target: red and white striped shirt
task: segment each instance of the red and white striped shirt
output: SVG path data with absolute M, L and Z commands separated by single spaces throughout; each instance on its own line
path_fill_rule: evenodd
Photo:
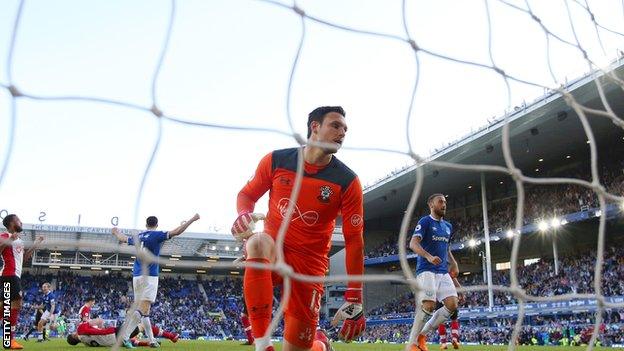
M 1 254 L 2 260 L 4 261 L 4 265 L 0 271 L 0 276 L 14 276 L 21 277 L 23 261 L 24 247 L 24 243 L 22 239 L 18 238 L 12 242 L 12 245 L 8 245 L 3 248 Z M 0 234 L 0 238 L 7 240 L 10 238 L 10 233 L 5 232 Z

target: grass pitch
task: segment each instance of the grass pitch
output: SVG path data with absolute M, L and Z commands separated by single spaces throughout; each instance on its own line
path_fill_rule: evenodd
M 202 350 L 213 351 L 254 351 L 254 347 L 241 345 L 240 341 L 188 341 L 182 340 L 175 344 L 163 339 L 162 346 L 159 350 L 168 351 L 198 351 Z M 104 347 L 96 348 L 88 347 L 82 344 L 74 346 L 68 345 L 64 339 L 54 339 L 48 342 L 38 343 L 32 339 L 28 341 L 18 340 L 24 347 L 25 351 L 35 350 L 66 351 L 95 350 L 105 350 L 110 349 Z M 404 350 L 403 345 L 391 344 L 355 344 L 333 343 L 333 346 L 336 351 L 387 351 L 400 351 Z M 556 351 L 581 351 L 587 349 L 583 347 L 543 347 L 523 346 L 516 349 L 520 351 L 543 351 L 547 350 Z M 462 345 L 459 350 L 476 351 L 500 351 L 507 350 L 507 346 L 474 346 Z M 439 351 L 439 345 L 429 345 L 430 351 Z M 612 348 L 593 348 L 598 351 L 613 350 Z M 152 350 L 146 347 L 141 347 L 136 350 Z M 281 346 L 277 344 L 276 349 L 281 351 Z

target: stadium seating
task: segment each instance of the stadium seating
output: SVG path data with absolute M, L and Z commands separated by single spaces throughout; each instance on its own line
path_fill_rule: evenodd
M 241 279 L 201 277 L 187 280 L 165 276 L 160 279 L 157 302 L 152 306 L 151 319 L 156 324 L 190 338 L 202 337 L 223 339 L 245 337 L 238 317 L 243 309 Z M 18 335 L 26 332 L 31 327 L 34 316 L 33 306 L 41 298 L 39 288 L 44 281 L 53 282 L 64 315 L 74 320 L 86 296 L 95 296 L 96 304 L 91 313 L 107 320 L 122 320 L 131 300 L 131 280 L 128 275 L 115 272 L 93 276 L 59 270 L 55 275 L 23 274 L 24 309 L 21 314 Z M 534 264 L 518 267 L 519 282 L 528 294 L 539 296 L 559 295 L 572 292 L 583 293 L 593 291 L 594 251 L 587 251 L 576 255 L 560 258 L 560 273 L 554 276 L 551 259 L 544 259 Z M 554 186 L 526 186 L 527 192 L 525 223 L 577 211 L 583 206 L 597 207 L 597 198 L 590 190 L 576 186 L 558 185 Z M 588 327 L 594 322 L 592 314 L 562 315 L 556 316 L 533 316 L 527 320 L 520 337 L 519 343 L 557 344 L 588 341 Z M 514 320 L 506 317 L 489 320 L 465 320 L 462 335 L 463 342 L 486 343 L 506 343 L 509 338 Z M 624 296 L 624 248 L 611 246 L 605 251 L 602 288 L 604 296 Z M 370 325 L 360 340 L 371 342 L 404 342 L 409 334 L 409 324 L 386 324 Z M 370 320 L 387 320 L 399 316 L 411 316 L 413 312 L 413 296 L 406 294 L 368 312 Z M 624 343 L 624 311 L 609 311 L 604 314 L 605 325 L 600 334 L 601 344 L 607 345 Z M 491 228 L 508 228 L 515 214 L 515 198 L 493 200 L 489 214 Z M 624 175 L 620 172 L 624 163 L 620 159 L 609 168 L 601 167 L 602 181 L 610 192 L 624 194 Z M 482 229 L 481 216 L 452 220 L 457 231 L 454 240 L 460 241 L 480 233 Z M 369 257 L 398 254 L 396 238 L 388 238 L 368 253 Z M 485 292 L 466 293 L 462 307 L 481 307 L 488 297 Z M 494 305 L 516 304 L 516 299 L 509 293 L 495 292 Z M 494 271 L 493 284 L 509 285 L 509 271 Z M 462 285 L 482 285 L 482 275 L 460 276 Z M 564 172 L 556 175 L 584 178 L 580 173 Z M 324 315 L 320 325 L 328 328 L 328 319 Z M 275 335 L 282 335 L 281 324 Z
M 578 212 L 583 208 L 593 208 L 598 207 L 598 200 L 594 192 L 584 187 L 564 184 L 545 186 L 525 185 L 526 193 L 524 219 L 524 225 L 543 219 L 548 219 L 570 213 Z M 489 227 L 491 231 L 495 231 L 499 228 L 506 231 L 514 224 L 516 199 L 510 197 L 492 200 L 488 211 Z M 477 215 L 463 218 L 448 218 L 454 227 L 453 242 L 460 242 L 472 237 L 482 236 L 483 226 L 483 219 L 480 210 Z M 624 175 L 621 171 L 624 167 L 624 161 L 619 159 L 605 161 L 609 166 L 602 167 L 600 172 L 601 181 L 609 192 L 616 194 L 624 194 Z M 373 248 L 367 251 L 367 257 L 370 258 L 398 254 L 397 235 L 388 238 Z M 575 171 L 551 173 L 547 176 L 570 177 L 589 180 L 586 172 Z M 429 213 L 427 209 L 412 219 L 411 231 L 419 218 Z
M 588 251 L 578 255 L 567 257 L 560 260 L 560 270 L 559 275 L 554 275 L 552 260 L 544 259 L 532 265 L 518 267 L 518 276 L 521 286 L 525 289 L 526 293 L 535 296 L 551 296 L 574 292 L 579 293 L 593 293 L 593 276 L 595 260 L 595 251 Z M 624 248 L 618 247 L 609 247 L 605 253 L 603 272 L 602 293 L 606 296 L 624 296 Z M 397 315 L 413 312 L 413 296 L 410 292 L 368 312 L 368 316 Z M 488 300 L 486 292 L 470 292 L 465 294 L 465 301 L 461 306 L 468 308 L 483 306 L 483 302 Z M 500 292 L 495 292 L 494 305 L 516 304 L 516 301 L 510 293 Z M 480 285 L 484 284 L 481 275 L 460 276 L 460 283 L 465 286 Z M 499 285 L 509 285 L 509 271 L 493 271 L 493 283 Z

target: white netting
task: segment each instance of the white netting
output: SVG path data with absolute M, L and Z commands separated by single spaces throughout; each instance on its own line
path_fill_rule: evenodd
M 595 28 L 596 39 L 604 51 L 601 35 L 606 32 L 620 37 L 624 37 L 619 31 L 605 27 L 593 13 L 588 3 L 575 0 L 564 0 L 562 7 L 562 15 L 567 16 L 575 41 L 567 40 L 550 29 L 532 9 L 531 4 L 527 1 L 520 5 L 502 0 L 487 0 L 475 2 L 475 6 L 482 6 L 488 23 L 489 62 L 483 63 L 445 55 L 420 46 L 417 38 L 411 36 L 407 12 L 408 2 L 403 0 L 402 9 L 403 35 L 381 33 L 334 23 L 308 14 L 296 4 L 289 5 L 269 0 L 261 1 L 269 5 L 288 10 L 300 19 L 301 36 L 292 64 L 285 107 L 290 131 L 286 132 L 272 128 L 243 127 L 192 121 L 173 117 L 160 109 L 156 96 L 159 75 L 166 55 L 175 21 L 176 2 L 172 0 L 168 27 L 151 82 L 151 105 L 144 106 L 124 101 L 85 96 L 41 96 L 27 93 L 13 78 L 14 53 L 25 2 L 20 0 L 14 20 L 9 50 L 5 68 L 7 81 L 0 84 L 11 96 L 9 137 L 7 149 L 0 172 L 0 187 L 11 165 L 17 115 L 17 102 L 21 99 L 74 102 L 83 101 L 101 104 L 108 104 L 151 113 L 158 122 L 158 138 L 150 155 L 136 196 L 134 216 L 136 225 L 144 187 L 159 148 L 164 120 L 180 124 L 211 128 L 272 133 L 290 136 L 300 145 L 306 145 L 306 139 L 295 132 L 291 109 L 291 94 L 294 79 L 306 37 L 306 27 L 310 21 L 333 29 L 400 43 L 410 48 L 413 52 L 416 70 L 410 102 L 405 121 L 406 137 L 408 147 L 406 151 L 379 148 L 352 148 L 357 150 L 386 152 L 407 155 L 413 160 L 416 166 L 416 183 L 402 224 L 398 243 L 406 243 L 408 227 L 423 185 L 423 163 L 453 170 L 480 172 L 494 172 L 511 176 L 517 187 L 516 232 L 522 227 L 523 209 L 525 196 L 524 184 L 571 184 L 589 188 L 597 194 L 601 210 L 604 214 L 607 201 L 624 201 L 622 197 L 608 193 L 600 182 L 598 173 L 596 141 L 587 118 L 607 118 L 620 128 L 624 128 L 624 121 L 616 116 L 605 96 L 603 85 L 608 82 L 615 84 L 624 90 L 624 81 L 611 72 L 601 69 L 590 57 L 578 39 L 571 10 L 580 8 L 586 15 L 585 21 Z M 538 178 L 526 176 L 515 165 L 510 148 L 510 133 L 507 113 L 502 131 L 502 146 L 506 167 L 487 165 L 466 165 L 424 159 L 415 152 L 409 132 L 419 80 L 420 58 L 424 55 L 461 65 L 467 65 L 495 73 L 503 80 L 507 88 L 508 107 L 512 107 L 510 81 L 557 92 L 578 115 L 588 140 L 591 154 L 591 181 L 567 178 Z M 547 45 L 546 60 L 554 84 L 549 86 L 514 76 L 498 65 L 492 47 L 492 30 L 490 14 L 490 7 L 493 2 L 503 5 L 523 16 L 528 16 L 543 32 Z M 295 183 L 290 201 L 277 237 L 277 263 L 268 265 L 247 262 L 242 265 L 260 268 L 265 267 L 284 276 L 284 285 L 282 301 L 271 324 L 269 333 L 273 333 L 283 315 L 284 307 L 290 293 L 291 279 L 309 282 L 382 281 L 407 282 L 417 297 L 419 288 L 406 258 L 406 246 L 399 245 L 402 275 L 369 275 L 357 276 L 349 275 L 321 277 L 307 276 L 295 273 L 284 261 L 283 254 L 284 237 L 292 216 L 301 185 L 303 164 L 300 154 Z M 624 308 L 624 303 L 617 304 L 606 301 L 601 291 L 606 216 L 601 216 L 599 222 L 597 255 L 594 280 L 595 294 L 569 294 L 545 297 L 527 295 L 519 284 L 516 270 L 521 239 L 521 235 L 514 235 L 511 257 L 511 286 L 493 286 L 494 290 L 512 292 L 519 304 L 518 317 L 508 348 L 513 350 L 523 322 L 524 304 L 528 301 L 560 301 L 581 298 L 589 298 L 597 300 L 597 307 L 594 330 L 588 349 L 592 350 L 604 308 Z M 582 106 L 557 78 L 553 71 L 550 54 L 551 41 L 555 41 L 574 49 L 584 58 L 595 82 L 604 110 Z M 165 262 L 144 252 L 136 251 L 137 259 Z M 181 267 L 197 267 L 197 262 L 181 260 L 176 264 Z M 462 288 L 463 291 L 487 291 L 487 285 Z M 235 263 L 215 262 L 213 267 L 236 267 Z M 97 248 L 116 250 L 118 245 L 99 244 Z M 614 8 L 613 11 L 621 12 L 623 8 Z M 64 243 L 57 241 L 45 245 Z M 136 301 L 131 310 L 137 308 Z

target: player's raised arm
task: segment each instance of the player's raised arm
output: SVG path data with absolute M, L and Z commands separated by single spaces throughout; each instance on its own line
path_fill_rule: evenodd
M 362 188 L 358 178 L 356 177 L 345 192 L 342 204 L 341 211 L 343 219 L 343 226 L 342 228 L 345 241 L 345 266 L 347 274 L 352 275 L 362 275 L 364 272 L 364 252 L 363 229 L 363 199 Z M 335 327 L 342 319 L 344 322 L 339 334 L 341 338 L 347 341 L 351 341 L 361 335 L 366 326 L 365 318 L 363 312 L 362 282 L 350 281 L 347 285 L 347 290 L 344 296 L 345 302 L 337 312 L 332 322 Z
M 128 243 L 128 237 L 125 235 L 121 234 L 120 230 L 116 227 L 115 227 L 113 228 L 112 229 L 112 234 L 116 237 L 119 242 Z
M 183 233 L 192 223 L 200 219 L 200 215 L 196 213 L 195 215 L 176 228 L 168 232 L 168 238 L 172 238 Z
M 25 261 L 29 259 L 37 248 L 38 248 L 39 244 L 44 241 L 44 237 L 42 236 L 38 236 L 31 247 L 24 253 L 24 256 L 23 260 Z
M 265 215 L 261 213 L 254 213 L 255 204 L 270 188 L 272 184 L 272 152 L 263 157 L 261 160 L 252 179 L 248 181 L 238 194 L 237 199 L 237 210 L 238 216 L 232 226 L 231 231 L 232 235 L 238 240 L 242 240 L 246 239 L 253 234 L 254 224 L 260 220 L 264 220 Z

